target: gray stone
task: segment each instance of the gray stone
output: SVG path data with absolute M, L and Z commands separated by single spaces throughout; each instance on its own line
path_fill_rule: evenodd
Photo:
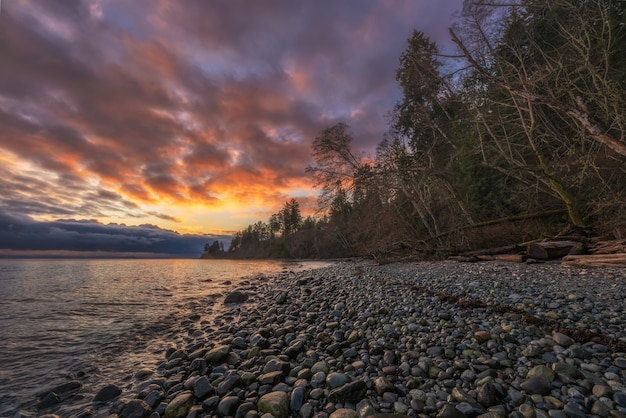
M 496 389 L 493 383 L 488 382 L 479 387 L 477 394 L 477 402 L 484 406 L 484 407 L 488 407 L 496 405 L 498 402 Z
M 226 345 L 217 345 L 208 352 L 207 353 L 204 358 L 208 364 L 216 364 L 224 360 L 230 351 L 230 346 Z
M 350 402 L 351 403 L 356 403 L 362 400 L 365 396 L 367 389 L 366 383 L 362 380 L 356 380 L 346 384 L 331 391 L 328 396 L 331 402 L 340 403 Z
M 257 405 L 259 412 L 272 414 L 275 418 L 286 418 L 288 414 L 289 410 L 289 398 L 287 392 L 270 392 L 270 393 L 263 395 L 259 400 Z
M 143 400 L 137 399 L 133 399 L 128 402 L 123 409 L 120 414 L 120 418 L 141 418 L 146 416 L 151 410 L 150 406 Z M 170 418 L 174 418 L 174 416 L 165 415 L 165 417 Z M 184 417 L 188 414 L 186 411 L 185 414 L 180 416 Z
M 347 375 L 346 375 L 342 373 L 332 372 L 327 375 L 326 380 L 326 384 L 327 384 L 329 388 L 334 389 L 347 383 L 349 379 Z
M 380 395 L 381 395 L 385 392 L 394 392 L 395 388 L 393 384 L 383 377 L 379 377 L 375 380 L 374 384 L 376 392 Z
M 164 418 L 175 418 L 186 417 L 186 416 L 194 402 L 194 398 L 191 392 L 183 392 L 174 398 L 167 406 L 164 414 Z
M 93 399 L 93 402 L 107 402 L 114 399 L 122 393 L 122 390 L 117 386 L 112 384 L 108 384 L 110 385 L 105 386 L 99 390 Z
M 437 418 L 466 418 L 467 416 L 457 409 L 457 408 L 450 404 L 445 404 L 436 415 Z
M 530 394 L 539 394 L 543 396 L 547 395 L 551 392 L 552 386 L 550 382 L 543 377 L 537 376 L 538 377 L 533 377 L 522 382 L 520 386 L 522 390 Z
M 215 388 L 211 384 L 206 376 L 202 376 L 196 380 L 193 385 L 193 392 L 195 397 L 202 400 L 211 395 L 215 393 Z
M 218 416 L 222 417 L 227 416 L 234 416 L 240 404 L 241 400 L 236 396 L 226 396 L 219 401 L 216 411 Z
M 290 410 L 295 411 L 299 411 L 304 403 L 305 395 L 305 389 L 302 387 L 295 387 L 291 393 L 290 398 L 290 402 L 289 406 Z
M 553 334 L 553 339 L 555 343 L 564 347 L 568 347 L 574 344 L 575 343 L 573 339 L 561 333 L 557 332 Z
M 227 304 L 242 303 L 248 300 L 250 296 L 246 293 L 241 291 L 235 290 L 227 295 L 224 301 L 224 304 Z
M 356 411 L 351 409 L 345 408 L 340 408 L 331 413 L 329 418 L 359 418 L 359 417 Z

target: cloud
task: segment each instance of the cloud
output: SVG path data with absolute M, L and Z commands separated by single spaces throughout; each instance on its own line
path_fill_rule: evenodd
M 321 130 L 342 120 L 352 126 L 357 151 L 372 153 L 387 127 L 385 117 L 400 96 L 394 73 L 412 30 L 422 28 L 435 40 L 445 44 L 451 13 L 460 7 L 462 1 L 330 0 L 302 3 L 285 0 L 269 1 L 187 2 L 103 0 L 53 2 L 26 0 L 18 2 L 3 2 L 0 25 L 0 206 L 6 213 L 22 213 L 38 219 L 142 219 L 185 224 L 186 216 L 165 214 L 161 207 L 203 205 L 208 210 L 241 207 L 241 213 L 250 211 L 245 205 L 268 205 L 267 211 L 275 210 L 296 191 L 313 187 L 303 168 L 310 163 L 310 144 Z
M 225 236 L 181 234 L 152 225 L 127 226 L 122 224 L 103 224 L 94 220 L 78 220 L 70 219 L 47 222 L 37 222 L 26 216 L 17 216 L 0 212 L 0 255 L 33 255 L 51 251 L 55 251 L 62 255 L 109 256 L 130 256 L 134 255 L 168 257 L 199 257 L 205 244 L 217 239 L 225 240 Z

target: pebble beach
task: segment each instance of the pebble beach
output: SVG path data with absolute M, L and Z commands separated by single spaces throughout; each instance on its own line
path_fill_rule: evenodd
M 74 417 L 124 417 L 347 418 L 361 418 L 377 414 L 394 414 L 418 417 L 516 417 L 531 418 L 626 417 L 626 269 L 564 267 L 556 263 L 539 264 L 430 262 L 377 265 L 366 261 L 340 262 L 328 268 L 255 277 L 237 283 L 208 319 L 202 306 L 167 336 L 170 346 L 162 352 L 157 368 L 136 370 L 124 385 L 102 382 L 89 407 Z M 41 395 L 40 415 L 57 416 L 61 399 L 77 387 L 68 386 Z

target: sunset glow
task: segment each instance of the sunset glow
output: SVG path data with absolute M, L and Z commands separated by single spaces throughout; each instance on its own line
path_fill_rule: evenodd
M 352 126 L 359 152 L 371 153 L 387 128 L 385 117 L 398 99 L 399 91 L 395 78 L 398 58 L 414 28 L 421 27 L 435 40 L 445 39 L 452 13 L 460 7 L 461 1 L 362 1 L 298 3 L 280 0 L 262 4 L 247 2 L 170 2 L 101 0 L 77 1 L 3 1 L 0 22 L 0 225 L 5 250 L 12 248 L 7 225 L 65 220 L 132 226 L 147 224 L 183 234 L 228 235 L 277 211 L 288 198 L 299 198 L 305 214 L 314 214 L 316 193 L 306 172 L 312 141 L 321 130 L 340 121 Z

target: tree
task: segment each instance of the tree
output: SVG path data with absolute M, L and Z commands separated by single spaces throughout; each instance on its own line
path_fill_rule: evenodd
M 281 214 L 283 228 L 285 240 L 290 234 L 299 230 L 302 224 L 302 216 L 300 210 L 300 205 L 296 199 L 292 198 L 284 204 Z
M 311 173 L 313 177 L 315 186 L 321 188 L 319 200 L 320 207 L 328 211 L 339 202 L 350 201 L 356 175 L 364 164 L 363 159 L 352 152 L 351 145 L 353 138 L 346 123 L 339 123 L 331 127 L 324 129 L 314 140 L 312 148 L 314 163 L 306 168 L 306 172 Z

